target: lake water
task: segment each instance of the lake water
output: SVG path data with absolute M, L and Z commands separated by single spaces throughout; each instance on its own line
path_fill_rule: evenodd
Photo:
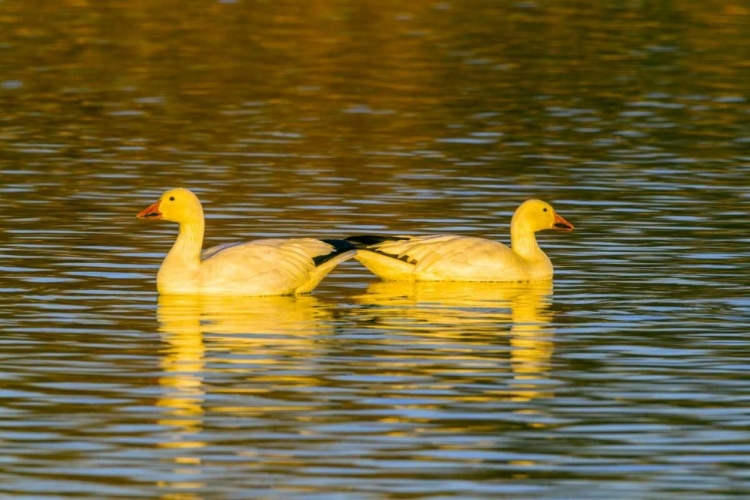
M 55 3 L 0 0 L 0 497 L 18 499 L 497 499 L 720 499 L 750 497 L 750 299 L 748 295 L 750 179 L 750 9 L 740 1 L 422 2 L 270 2 L 68 1 Z M 353 260 L 338 267 L 310 296 L 226 299 L 157 297 L 155 272 L 177 233 L 175 225 L 135 219 L 164 190 L 178 185 L 196 190 L 207 213 L 207 244 L 264 237 L 458 233 L 508 241 L 510 215 L 525 198 L 547 199 L 577 230 L 540 233 L 539 240 L 557 268 L 553 284 L 402 284 L 381 282 Z

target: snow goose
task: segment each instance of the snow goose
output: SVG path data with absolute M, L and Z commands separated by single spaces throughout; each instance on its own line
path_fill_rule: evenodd
M 197 294 L 257 296 L 302 294 L 312 291 L 327 274 L 338 264 L 354 256 L 356 252 L 354 245 L 344 240 L 302 238 L 290 239 L 263 239 L 250 242 L 227 243 L 201 251 L 203 243 L 205 221 L 202 206 L 196 195 L 187 189 L 179 188 L 167 191 L 153 204 L 136 215 L 142 219 L 162 219 L 179 223 L 179 233 L 173 246 L 166 256 L 157 274 L 157 290 L 162 294 Z
M 521 204 L 514 214 L 511 223 L 511 248 L 497 242 L 482 238 L 454 235 L 433 235 L 409 237 L 400 237 L 361 235 L 346 239 L 358 246 L 356 259 L 376 275 L 386 281 L 472 281 L 479 282 L 536 281 L 551 279 L 553 275 L 553 267 L 550 260 L 537 244 L 535 232 L 545 229 L 559 229 L 572 230 L 574 226 L 556 213 L 550 204 L 540 200 L 528 200 Z

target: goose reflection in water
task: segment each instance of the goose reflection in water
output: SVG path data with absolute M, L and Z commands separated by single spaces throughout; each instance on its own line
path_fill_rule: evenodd
M 283 374 L 285 366 L 292 365 L 292 369 L 306 363 L 314 354 L 312 347 L 329 326 L 330 312 L 312 296 L 240 297 L 228 297 L 160 295 L 158 301 L 158 321 L 164 344 L 162 351 L 162 375 L 159 381 L 163 391 L 157 404 L 166 410 L 159 423 L 173 430 L 161 447 L 187 449 L 205 447 L 205 443 L 193 438 L 203 430 L 205 393 L 204 380 L 208 373 L 215 375 L 224 372 L 258 373 L 258 378 L 273 376 L 276 383 L 291 382 L 304 385 L 303 377 L 294 377 Z M 212 408 L 212 411 L 242 411 L 262 414 L 266 409 L 256 401 L 252 408 Z M 185 449 L 185 455 L 175 459 L 183 468 L 193 462 Z M 269 374 L 269 365 L 282 372 L 277 375 Z
M 357 297 L 357 302 L 368 307 L 367 312 L 376 316 L 367 323 L 388 329 L 422 335 L 428 334 L 432 345 L 444 345 L 446 350 L 455 352 L 456 347 L 464 349 L 469 341 L 479 338 L 482 343 L 495 338 L 507 328 L 510 346 L 510 362 L 513 373 L 513 381 L 510 388 L 502 394 L 512 400 L 524 401 L 552 395 L 547 380 L 554 348 L 551 303 L 553 285 L 551 280 L 535 282 L 503 283 L 451 282 L 377 282 L 370 285 L 366 294 Z

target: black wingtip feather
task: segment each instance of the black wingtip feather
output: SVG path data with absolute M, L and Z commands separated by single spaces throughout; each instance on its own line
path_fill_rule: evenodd
M 313 261 L 317 267 L 334 258 L 341 254 L 352 250 L 356 250 L 357 247 L 352 243 L 346 240 L 338 239 L 322 239 L 322 241 L 334 247 L 334 250 L 330 253 L 325 255 L 321 255 L 313 258 Z
M 357 248 L 366 248 L 370 246 L 375 245 L 387 241 L 396 241 L 404 238 L 390 236 L 370 235 L 358 235 L 346 238 L 346 241 L 353 243 Z

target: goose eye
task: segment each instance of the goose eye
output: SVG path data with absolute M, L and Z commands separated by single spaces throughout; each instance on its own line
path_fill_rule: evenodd
M 175 200 L 174 196 L 172 196 L 168 199 L 171 201 L 174 201 Z M 545 210 L 546 212 L 546 209 Z

